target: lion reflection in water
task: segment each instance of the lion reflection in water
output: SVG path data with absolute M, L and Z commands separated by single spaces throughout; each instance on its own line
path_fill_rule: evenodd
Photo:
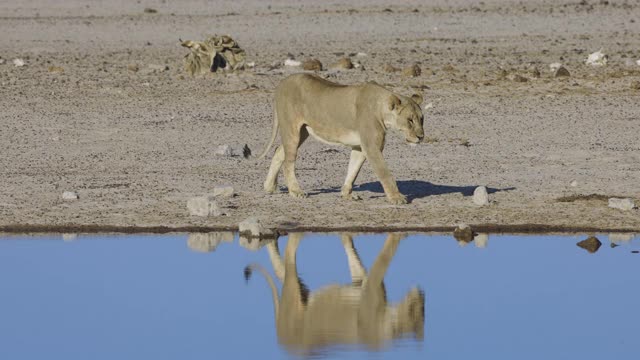
M 340 285 L 334 284 L 310 293 L 298 276 L 296 262 L 296 253 L 303 234 L 293 232 L 289 237 L 282 262 L 276 241 L 270 242 L 267 247 L 276 276 L 282 283 L 282 293 L 279 298 L 275 282 L 264 268 L 257 264 L 248 265 L 245 269 L 245 277 L 248 281 L 253 271 L 259 271 L 264 275 L 271 289 L 275 313 L 275 321 L 279 343 L 286 347 L 288 351 L 305 354 L 314 353 L 325 348 L 342 345 L 364 345 L 371 349 L 379 349 L 391 340 L 412 336 L 421 341 L 424 335 L 424 293 L 417 288 L 412 288 L 398 304 L 388 304 L 383 279 L 400 241 L 406 236 L 402 234 L 389 234 L 380 252 L 368 274 L 364 268 L 354 247 L 351 235 L 343 234 L 341 238 L 347 257 L 352 279 L 352 285 Z

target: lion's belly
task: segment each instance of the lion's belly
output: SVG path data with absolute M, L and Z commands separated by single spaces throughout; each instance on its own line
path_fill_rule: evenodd
M 323 133 L 319 133 L 315 131 L 311 127 L 307 125 L 306 128 L 310 135 L 322 142 L 331 145 L 337 145 L 358 146 L 362 143 L 359 135 L 356 131 L 349 131 L 344 134 L 338 135 L 334 135 Z

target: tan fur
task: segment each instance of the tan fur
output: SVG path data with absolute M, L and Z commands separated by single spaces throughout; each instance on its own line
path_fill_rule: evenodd
M 418 339 L 422 340 L 424 332 L 424 294 L 417 288 L 410 290 L 402 301 L 396 304 L 388 304 L 383 279 L 398 246 L 404 234 L 389 234 L 381 251 L 368 274 L 361 263 L 353 244 L 351 235 L 345 233 L 341 237 L 349 264 L 352 280 L 352 285 L 330 285 L 313 292 L 308 291 L 298 276 L 296 262 L 296 252 L 303 235 L 299 233 L 291 233 L 286 247 L 283 263 L 275 241 L 267 245 L 275 273 L 283 284 L 280 299 L 274 283 L 267 271 L 257 265 L 250 265 L 245 272 L 245 276 L 250 276 L 252 270 L 258 270 L 265 276 L 271 288 L 275 311 L 275 320 L 278 339 L 287 349 L 300 355 L 307 355 L 323 348 L 339 345 L 349 345 L 364 344 L 371 348 L 379 348 L 389 341 L 411 335 Z
M 354 181 L 365 159 L 369 160 L 383 187 L 388 200 L 394 204 L 404 204 L 408 201 L 399 191 L 382 155 L 386 132 L 390 128 L 400 130 L 408 143 L 419 143 L 424 137 L 422 108 L 418 105 L 421 101 L 419 96 L 411 98 L 396 94 L 373 82 L 357 85 L 347 86 L 334 83 L 310 74 L 296 74 L 288 77 L 280 83 L 275 92 L 274 119 L 271 140 L 260 157 L 264 157 L 275 140 L 279 130 L 282 143 L 276 150 L 264 186 L 266 192 L 275 192 L 277 185 L 277 173 L 284 164 L 284 175 L 290 195 L 297 197 L 307 196 L 300 187 L 295 175 L 295 162 L 298 148 L 310 135 L 325 143 L 346 145 L 352 149 L 348 172 L 342 191 L 342 196 L 348 199 L 357 198 L 351 195 Z

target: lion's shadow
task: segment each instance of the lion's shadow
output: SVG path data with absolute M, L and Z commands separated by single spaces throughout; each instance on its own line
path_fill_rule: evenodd
M 407 196 L 409 201 L 426 197 L 440 195 L 455 193 L 460 193 L 464 196 L 472 196 L 478 185 L 459 186 L 441 185 L 419 180 L 402 180 L 396 182 L 401 193 Z M 383 188 L 380 182 L 376 181 L 358 185 L 353 188 L 354 193 L 361 191 L 371 191 L 369 192 L 384 194 Z M 333 187 L 328 189 L 317 190 L 309 193 L 312 195 L 323 193 L 341 192 L 341 187 Z M 487 187 L 487 192 L 490 194 L 498 192 L 515 190 L 515 187 L 499 188 L 495 188 Z

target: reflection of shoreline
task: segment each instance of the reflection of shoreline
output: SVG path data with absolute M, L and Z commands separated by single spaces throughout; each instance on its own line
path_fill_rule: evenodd
M 310 292 L 300 278 L 297 271 L 296 254 L 304 233 L 290 233 L 283 259 L 278 248 L 278 241 L 268 241 L 266 245 L 276 277 L 283 284 L 280 295 L 272 276 L 259 263 L 246 266 L 245 275 L 248 281 L 254 271 L 260 272 L 265 278 L 270 286 L 274 310 L 275 324 L 279 343 L 292 353 L 299 355 L 317 355 L 337 346 L 350 345 L 363 345 L 372 350 L 380 350 L 394 341 L 411 337 L 420 342 L 424 339 L 424 294 L 418 287 L 408 291 L 400 302 L 391 304 L 387 300 L 383 279 L 400 242 L 406 235 L 391 232 L 368 273 L 362 264 L 355 248 L 350 234 L 342 234 L 341 238 L 351 275 L 352 283 L 347 285 L 331 284 Z M 328 259 L 327 266 L 332 266 L 334 260 Z

